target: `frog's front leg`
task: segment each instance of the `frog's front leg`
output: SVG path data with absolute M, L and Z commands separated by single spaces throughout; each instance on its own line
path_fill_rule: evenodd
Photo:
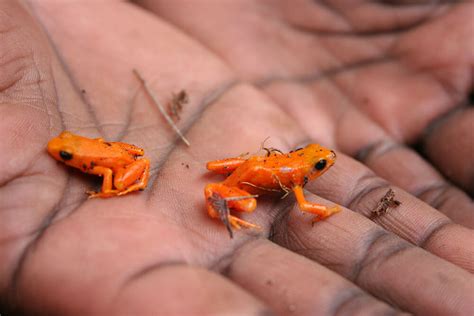
M 103 181 L 102 188 L 100 192 L 89 191 L 85 192 L 88 193 L 90 198 L 100 197 L 104 198 L 109 197 L 116 195 L 118 191 L 116 190 L 112 190 L 113 178 L 113 171 L 109 168 L 99 166 L 95 166 L 92 170 L 89 171 L 89 173 L 103 177 Z
M 337 212 L 341 211 L 341 208 L 337 205 L 329 208 L 326 206 L 315 203 L 308 202 L 304 196 L 303 188 L 297 184 L 293 189 L 296 199 L 300 209 L 304 212 L 308 212 L 317 215 L 313 220 L 313 223 L 326 218 Z
M 238 229 L 242 227 L 251 228 L 260 228 L 259 226 L 245 221 L 229 213 L 230 209 L 241 212 L 250 212 L 254 211 L 257 205 L 256 200 L 253 195 L 236 187 L 229 187 L 221 183 L 215 184 L 208 184 L 205 188 L 206 205 L 209 217 L 221 219 L 228 229 L 232 238 L 232 232 L 231 227 Z M 248 199 L 244 197 L 249 196 Z
M 150 163 L 148 159 L 145 158 L 137 160 L 123 168 L 118 169 L 115 175 L 114 181 L 114 185 L 118 192 L 117 195 L 124 195 L 131 192 L 138 190 L 142 190 L 146 188 L 148 182 L 149 174 L 149 169 Z
M 219 174 L 227 174 L 231 173 L 246 161 L 247 159 L 242 158 L 238 157 L 239 158 L 231 158 L 213 161 L 208 162 L 206 166 L 208 170 L 215 172 Z

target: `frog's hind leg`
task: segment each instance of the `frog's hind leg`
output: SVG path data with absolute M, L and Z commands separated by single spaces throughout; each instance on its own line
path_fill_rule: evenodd
M 118 170 L 115 176 L 114 181 L 114 185 L 120 192 L 116 195 L 124 195 L 131 192 L 145 189 L 147 185 L 149 176 L 149 169 L 150 163 L 148 159 L 144 158 L 135 161 L 135 162 L 125 168 Z
M 103 177 L 103 181 L 102 188 L 100 192 L 88 191 L 85 193 L 89 194 L 89 198 L 94 198 L 98 197 L 103 198 L 111 197 L 117 195 L 118 191 L 112 189 L 113 179 L 113 173 L 111 169 L 104 167 L 99 166 L 95 166 L 90 172 L 90 173 L 95 175 L 102 176 Z
M 242 158 L 227 158 L 229 159 L 225 159 L 213 161 L 208 162 L 206 166 L 208 170 L 215 172 L 219 174 L 227 174 L 231 173 L 246 161 L 248 159 Z
M 260 226 L 250 223 L 230 214 L 230 210 L 233 210 L 241 212 L 251 212 L 255 210 L 256 206 L 256 196 L 238 188 L 234 187 L 229 187 L 221 183 L 216 184 L 210 184 L 205 187 L 206 207 L 207 207 L 208 215 L 213 218 L 219 218 L 226 226 L 232 238 L 232 228 L 239 229 L 243 227 L 248 228 L 255 228 L 260 229 Z

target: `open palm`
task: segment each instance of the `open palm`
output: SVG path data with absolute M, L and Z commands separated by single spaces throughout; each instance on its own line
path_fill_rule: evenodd
M 301 315 L 370 314 L 406 312 L 424 314 L 468 314 L 473 312 L 474 228 L 473 182 L 474 176 L 474 113 L 467 98 L 472 87 L 473 43 L 472 6 L 469 2 L 422 4 L 358 1 L 249 1 L 138 1 L 131 3 L 112 1 L 40 1 L 24 5 L 11 1 L 0 1 L 0 169 L 0 291 L 3 309 L 38 313 L 77 314 L 214 314 L 259 315 L 266 312 Z M 283 200 L 261 197 L 257 211 L 245 217 L 264 228 L 262 232 L 243 230 L 230 239 L 224 226 L 205 214 L 203 192 L 205 184 L 223 179 L 206 171 L 204 162 L 256 151 L 267 136 L 271 146 L 286 151 L 313 141 L 338 150 L 338 163 L 322 177 L 307 185 L 307 199 L 329 205 L 336 203 L 345 207 L 343 211 L 311 227 L 311 217 L 300 213 L 291 196 Z M 44 150 L 49 139 L 63 131 L 140 145 L 151 160 L 151 178 L 147 190 L 117 198 L 88 200 L 85 191 L 100 185 L 100 180 L 55 162 Z M 169 102 L 173 94 L 185 88 L 190 97 L 178 124 L 192 144 L 186 148 L 162 118 L 132 73 L 133 68 L 140 71 L 163 103 Z M 370 213 L 391 186 L 402 204 L 373 220 Z

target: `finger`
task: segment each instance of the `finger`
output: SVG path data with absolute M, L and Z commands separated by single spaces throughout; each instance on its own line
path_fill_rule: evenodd
M 292 107 L 292 114 L 301 122 L 312 138 L 320 138 L 329 133 L 337 136 L 332 140 L 342 149 L 350 154 L 354 153 L 365 144 L 374 144 L 381 143 L 388 137 L 380 128 L 373 124 L 358 111 L 346 109 L 341 101 L 342 106 L 324 110 L 323 106 L 329 99 L 333 103 L 336 98 L 345 101 L 330 84 L 321 82 L 312 86 L 312 90 L 292 84 L 273 84 L 266 89 L 280 105 L 285 103 L 285 107 Z M 362 166 L 346 158 L 339 158 L 337 163 L 328 174 L 308 186 L 309 190 L 316 187 L 320 190 L 312 191 L 321 194 L 321 190 L 330 187 L 332 191 L 325 190 L 322 196 L 369 216 L 389 187 L 388 183 L 374 177 Z M 472 271 L 473 267 L 469 262 L 473 255 L 472 250 L 464 246 L 463 253 L 459 258 L 457 247 L 458 243 L 449 243 L 448 248 L 441 247 L 442 243 L 441 238 L 433 244 L 432 241 L 443 235 L 436 228 L 444 230 L 451 226 L 446 218 L 428 206 L 411 197 L 407 196 L 413 204 L 409 209 L 414 213 L 407 217 L 398 212 L 389 213 L 388 216 L 399 216 L 398 223 L 382 221 L 381 225 L 388 230 L 418 245 L 424 244 L 427 250 L 431 251 Z M 454 235 L 459 242 L 472 239 L 472 232 L 454 224 Z M 349 205 L 348 197 L 358 193 L 364 195 L 364 190 L 368 191 L 371 198 L 365 197 L 365 202 Z M 302 108 L 305 101 L 314 103 L 315 109 L 320 109 L 319 116 L 315 110 L 314 116 L 309 115 L 304 118 L 304 112 Z M 470 216 L 470 202 L 465 200 L 464 205 L 464 211 L 460 217 Z M 344 185 L 337 186 L 333 183 L 327 182 L 332 178 L 340 179 Z M 410 176 L 411 181 L 425 185 L 423 179 L 417 180 Z M 326 125 L 321 125 L 321 117 L 326 117 Z M 310 128 L 316 124 L 324 128 L 318 129 Z M 401 209 L 407 207 L 408 203 L 403 203 Z M 317 95 L 317 99 L 310 98 Z M 441 229 L 442 225 L 447 227 Z M 431 241 L 426 243 L 425 239 Z M 348 195 L 348 191 L 353 193 Z M 430 231 L 435 233 L 430 235 Z
M 380 176 L 401 187 L 429 204 L 442 212 L 455 222 L 470 228 L 474 228 L 474 206 L 471 199 L 462 191 L 452 185 L 448 182 L 433 168 L 414 152 L 406 147 L 394 145 L 391 146 L 386 143 L 381 143 L 369 149 L 366 157 L 363 161 L 374 171 Z M 465 159 L 461 164 L 469 160 Z
M 303 60 L 308 62 L 307 53 L 302 51 L 304 47 L 302 42 L 298 47 L 302 50 L 290 50 L 286 46 L 274 45 L 269 45 L 267 39 L 277 32 L 281 32 L 286 39 L 290 34 L 286 28 L 274 23 L 275 28 L 261 22 L 264 12 L 273 13 L 272 5 L 261 4 L 264 11 L 259 10 L 255 3 L 249 2 L 233 1 L 221 2 L 217 5 L 212 1 L 201 1 L 199 5 L 188 1 L 135 1 L 140 5 L 169 21 L 203 43 L 212 51 L 228 62 L 241 77 L 251 81 L 261 80 L 272 74 L 279 75 L 286 72 L 287 64 L 291 63 L 292 70 L 300 71 L 304 69 Z M 330 58 L 326 53 L 320 54 L 315 50 L 311 51 L 323 60 Z M 192 11 L 194 15 L 186 17 L 186 12 Z M 252 34 L 252 36 L 240 36 L 243 34 Z M 238 37 L 239 46 L 234 42 Z M 212 21 L 212 23 L 202 23 L 202 21 Z M 285 41 L 286 44 L 294 44 L 290 41 Z M 221 34 L 228 34 L 226 37 Z
M 442 36 L 442 42 L 427 34 L 443 34 L 446 30 L 446 25 L 451 25 L 450 34 L 456 34 L 461 38 L 472 38 L 472 30 L 467 22 L 474 9 L 471 3 L 459 3 L 448 11 L 440 10 L 444 13 L 437 18 L 430 17 L 430 21 L 408 32 L 402 32 L 392 48 L 384 53 L 396 57 L 396 60 L 373 65 L 369 67 L 362 67 L 353 71 L 340 72 L 335 78 L 338 88 L 349 97 L 351 101 L 385 129 L 397 140 L 414 141 L 418 139 L 432 122 L 444 117 L 449 110 L 464 104 L 470 89 L 470 71 L 473 60 L 472 50 L 469 45 L 464 47 L 454 44 L 452 36 Z M 445 166 L 441 170 L 445 175 L 452 174 L 451 179 L 465 189 L 471 189 L 471 172 L 462 172 L 468 167 L 464 167 L 472 154 L 471 134 L 459 129 L 458 141 L 448 144 L 460 144 L 460 138 L 464 141 L 458 157 L 465 162 L 456 161 L 456 167 L 449 161 L 440 162 L 451 156 L 445 153 L 435 152 L 427 156 L 438 166 Z M 473 215 L 467 208 L 472 208 L 472 204 L 467 198 L 454 189 L 448 194 L 443 194 L 447 200 L 463 200 L 462 205 L 450 203 L 454 208 L 461 209 L 461 216 L 456 220 L 463 221 Z M 439 136 L 430 140 L 432 150 L 439 147 Z M 465 126 L 472 125 L 471 119 L 464 118 Z M 357 10 L 350 10 L 349 15 L 357 15 Z M 394 67 L 400 60 L 405 62 L 399 67 Z M 443 48 L 456 46 L 456 50 L 447 50 Z M 380 75 L 384 80 L 376 79 Z M 407 104 L 419 104 L 414 107 Z M 458 126 L 460 121 L 451 126 Z M 452 171 L 457 167 L 459 171 Z
M 453 36 L 442 36 L 447 30 L 446 25 L 450 25 L 449 34 L 456 34 L 460 38 L 471 38 L 474 30 L 466 24 L 474 9 L 472 3 L 460 2 L 437 18 L 401 36 L 389 52 L 400 59 L 405 61 L 406 70 L 411 73 L 413 80 L 412 84 L 407 80 L 396 80 L 396 85 L 386 89 L 373 89 L 373 85 L 364 92 L 363 85 L 369 83 L 370 79 L 362 74 L 369 74 L 371 69 L 366 69 L 360 72 L 359 82 L 363 83 L 350 93 L 356 104 L 378 122 L 396 138 L 401 133 L 405 133 L 407 140 L 419 139 L 430 125 L 437 121 L 443 121 L 445 116 L 454 117 L 447 112 L 455 108 L 460 109 L 466 102 L 471 86 L 470 82 L 473 59 L 472 49 L 466 41 L 466 46 L 455 45 Z M 450 170 L 466 165 L 472 152 L 472 145 L 469 136 L 473 133 L 467 133 L 459 127 L 459 136 L 448 144 L 459 144 L 464 141 L 459 157 L 465 162 L 456 161 L 458 167 L 454 167 L 447 161 L 441 163 L 441 159 L 446 159 L 447 153 L 433 152 L 428 156 L 445 175 L 452 174 L 451 179 L 465 189 L 472 187 L 468 180 L 470 172 L 464 173 L 460 171 L 455 172 Z M 409 113 L 406 100 L 412 100 L 418 104 L 432 104 L 428 106 L 422 106 L 410 107 L 415 111 L 424 111 L 418 115 Z M 390 108 L 396 109 L 394 114 L 383 110 L 381 104 L 388 104 L 381 99 L 388 99 L 399 104 Z M 443 138 L 436 137 L 430 139 L 431 149 L 451 145 L 443 145 L 438 142 Z M 471 125 L 470 119 L 464 118 L 465 125 Z M 439 34 L 441 39 L 435 38 L 427 34 Z M 456 47 L 456 49 L 444 49 L 447 47 Z M 451 126 L 458 126 L 460 120 Z M 364 101 L 362 95 L 367 97 Z M 400 97 L 399 101 L 395 100 Z
M 259 301 L 232 283 L 218 275 L 203 269 L 188 266 L 176 265 L 156 265 L 131 278 L 119 291 L 105 311 L 107 313 L 122 315 L 138 314 L 143 315 L 161 314 L 166 315 L 226 315 L 230 314 L 243 315 L 267 315 L 273 313 Z
M 464 108 L 443 119 L 432 127 L 428 129 L 428 134 L 424 142 L 424 148 L 426 153 L 429 158 L 437 168 L 450 179 L 468 192 L 473 196 L 474 194 L 474 163 L 474 136 L 472 132 L 474 124 L 474 109 L 470 108 Z
M 299 1 L 290 4 L 286 1 L 274 1 L 270 3 L 235 2 L 221 3 L 217 6 L 211 1 L 201 1 L 199 7 L 188 1 L 159 1 L 137 0 L 135 2 L 176 25 L 200 40 L 230 63 L 239 74 L 251 80 L 261 82 L 278 78 L 297 78 L 313 76 L 338 68 L 342 64 L 353 64 L 380 55 L 377 51 L 377 46 L 385 47 L 391 44 L 395 33 L 390 31 L 409 28 L 425 19 L 427 15 L 432 16 L 440 5 L 412 6 L 403 7 L 378 5 L 364 2 L 359 2 L 354 4 L 329 2 Z M 252 34 L 252 36 L 239 37 L 239 51 L 235 50 L 234 36 L 221 36 L 220 30 L 225 30 L 225 34 Z M 356 37 L 364 34 L 376 35 L 362 41 Z M 212 16 L 213 23 L 201 23 Z M 191 10 L 195 13 L 192 17 L 185 13 Z M 247 58 L 247 51 L 252 51 L 252 58 Z M 351 50 L 345 49 L 350 44 Z M 273 56 L 269 61 L 267 56 Z
M 384 32 L 398 32 L 413 28 L 426 21 L 434 18 L 443 12 L 448 6 L 438 2 L 418 2 L 414 3 L 392 2 L 388 1 L 382 2 L 362 1 L 352 4 L 336 1 L 327 1 L 326 6 L 342 17 L 354 28 L 354 32 L 360 33 L 365 31 L 370 34 L 380 34 Z
M 371 144 L 384 143 L 385 139 L 390 139 L 383 130 L 358 111 L 348 106 L 348 101 L 337 87 L 329 82 L 315 82 L 307 87 L 291 83 L 282 82 L 269 85 L 264 89 L 277 103 L 282 105 L 287 112 L 294 116 L 313 139 L 331 139 L 330 145 L 338 147 L 350 154 L 354 155 L 361 149 Z M 361 192 L 372 189 L 372 184 L 377 183 L 378 190 L 372 190 L 370 204 L 365 204 L 364 214 L 370 216 L 371 210 L 375 207 L 387 190 L 389 185 L 380 179 L 373 178 L 363 167 L 348 160 L 350 167 L 339 169 L 345 165 L 339 160 L 329 174 L 319 179 L 321 189 L 327 187 L 331 172 L 336 172 L 335 179 L 343 179 L 344 186 L 334 187 L 334 182 L 328 186 L 334 189 L 323 196 L 341 204 L 347 205 L 348 192 Z M 449 227 L 447 219 L 438 212 L 414 199 L 410 198 L 416 213 L 411 217 L 403 217 L 399 223 L 380 223 L 387 229 L 418 245 L 427 237 L 437 239 L 434 235 L 430 236 L 429 232 L 433 229 L 446 224 L 445 229 Z M 462 256 L 458 257 L 457 252 L 457 243 L 450 243 L 449 249 L 441 250 L 441 239 L 434 244 L 430 242 L 424 246 L 431 245 L 427 249 L 472 271 L 472 265 L 468 263 L 473 254 L 470 248 L 464 247 Z M 445 213 L 451 214 L 455 212 L 458 219 L 471 218 L 471 202 L 467 197 L 457 202 L 456 207 L 462 205 L 461 212 L 449 210 Z M 458 241 L 472 238 L 471 231 L 455 225 L 454 230 Z M 419 187 L 424 187 L 426 178 L 417 180 L 411 175 L 409 181 L 417 183 Z M 349 180 L 356 174 L 358 170 L 362 171 L 355 181 Z M 312 112 L 304 111 L 308 104 L 315 106 L 310 108 Z M 452 199 L 459 195 L 459 191 L 452 191 Z M 325 107 L 325 104 L 338 104 L 334 107 Z M 349 206 L 356 207 L 358 212 L 362 204 Z M 391 215 L 400 216 L 399 212 L 395 212 Z M 403 171 L 409 174 L 411 169 Z M 347 183 L 352 183 L 349 187 L 345 187 Z M 390 165 L 383 170 L 392 168 Z M 321 127 L 315 130 L 314 126 Z M 340 174 L 337 170 L 343 170 Z
M 265 89 L 269 95 L 300 123 L 301 127 L 314 139 L 331 139 L 330 146 L 338 148 L 349 155 L 356 156 L 365 163 L 380 176 L 418 197 L 439 210 L 456 222 L 467 227 L 473 227 L 474 223 L 472 200 L 463 192 L 449 183 L 428 163 L 417 154 L 403 145 L 399 145 L 379 126 L 362 113 L 348 105 L 348 101 L 336 86 L 328 82 L 317 82 L 308 86 L 284 82 L 269 84 Z M 339 106 L 327 107 L 326 104 L 336 104 Z M 315 129 L 316 123 L 319 128 Z
M 221 278 L 192 268 L 174 269 L 168 270 L 168 266 L 192 264 L 197 265 L 207 263 L 200 257 L 208 253 L 198 253 L 204 242 L 199 235 L 182 229 L 161 214 L 146 214 L 144 206 L 137 201 L 133 206 L 124 206 L 126 202 L 116 199 L 115 203 L 107 205 L 115 210 L 113 215 L 100 207 L 100 200 L 97 205 L 85 204 L 66 218 L 52 226 L 29 249 L 12 279 L 11 289 L 3 296 L 9 306 L 13 306 L 17 312 L 50 314 L 58 310 L 63 314 L 85 313 L 90 314 L 108 314 L 123 309 L 125 314 L 134 314 L 147 311 L 166 311 L 177 313 L 196 308 L 205 311 L 226 311 L 234 309 L 243 313 L 257 314 L 267 309 L 264 305 L 247 293 Z M 179 300 L 185 293 L 191 297 L 184 302 Z M 234 302 L 221 299 L 221 295 L 228 295 Z M 215 299 L 220 299 L 222 304 L 213 303 Z M 211 261 L 215 260 L 216 256 L 207 258 Z
M 386 130 L 398 142 L 415 142 L 422 134 L 425 128 L 435 119 L 463 103 L 470 89 L 470 66 L 472 62 L 472 50 L 468 41 L 464 42 L 466 46 L 456 44 L 455 36 L 443 36 L 450 24 L 449 34 L 455 34 L 459 38 L 472 38 L 472 31 L 468 22 L 474 9 L 471 3 L 460 3 L 451 6 L 450 10 L 442 10 L 443 14 L 434 19 L 426 21 L 415 28 L 398 33 L 396 38 L 391 46 L 384 50 L 379 50 L 381 54 L 387 58 L 383 62 L 373 63 L 366 67 L 360 67 L 352 71 L 339 72 L 334 78 L 335 82 L 341 91 L 360 109 Z M 438 34 L 441 39 L 435 38 L 431 34 Z M 447 47 L 456 47 L 456 49 L 444 49 Z
M 347 209 L 311 227 L 308 217 L 303 215 L 289 202 L 286 211 L 283 207 L 281 221 L 275 222 L 274 232 L 278 232 L 272 237 L 277 243 L 329 267 L 374 295 L 395 305 L 406 311 L 416 314 L 468 314 L 473 310 L 469 302 L 473 300 L 473 275 L 387 232 L 362 216 Z M 317 203 L 329 203 L 308 194 Z
M 469 228 L 474 228 L 474 205 L 471 199 L 467 194 L 444 179 L 439 172 L 412 150 L 404 146 L 395 144 L 389 140 L 366 147 L 359 152 L 359 158 L 378 175 L 383 178 L 400 187 L 429 204 L 443 213 L 455 222 Z M 459 165 L 465 164 L 470 159 L 464 159 Z
M 421 201 L 401 190 L 395 189 L 395 199 L 400 201 L 401 205 L 388 209 L 387 213 L 374 219 L 379 225 L 413 244 L 423 248 L 444 259 L 452 262 L 469 271 L 474 272 L 474 252 L 471 245 L 474 240 L 474 232 L 470 229 L 453 223 L 445 216 Z M 357 212 L 367 217 L 373 217 L 373 213 L 390 186 L 386 181 L 376 176 L 361 164 L 338 154 L 338 161 L 327 176 L 323 177 L 318 181 L 308 184 L 307 189 L 328 198 Z
M 225 258 L 221 264 L 225 267 L 224 273 L 232 280 L 258 297 L 274 309 L 277 314 L 308 315 L 313 314 L 317 311 L 318 315 L 336 315 L 345 313 L 367 315 L 379 315 L 385 313 L 397 313 L 393 308 L 369 295 L 340 276 L 326 268 L 307 259 L 278 246 L 266 240 L 259 239 L 245 244 L 238 249 L 230 258 Z
M 233 313 L 249 315 L 260 315 L 270 313 L 269 309 L 261 302 L 238 287 L 220 276 L 200 268 L 188 266 L 183 262 L 175 262 L 171 261 L 154 263 L 118 282 L 112 278 L 108 278 L 108 272 L 100 278 L 89 278 L 90 274 L 80 282 L 68 282 L 60 285 L 60 289 L 55 286 L 53 280 L 70 280 L 70 275 L 62 273 L 66 270 L 59 268 L 56 272 L 32 268 L 27 271 L 35 271 L 29 277 L 29 281 L 24 284 L 20 283 L 16 297 L 12 295 L 6 296 L 16 303 L 14 311 L 18 313 L 50 314 L 54 313 L 69 314 L 83 313 L 92 314 L 112 314 L 127 315 L 134 314 L 149 315 L 157 313 L 167 315 L 200 314 L 204 315 Z M 46 296 L 42 294 L 46 291 L 56 295 Z M 30 287 L 23 291 L 22 286 Z M 33 287 L 29 282 L 34 281 Z M 56 262 L 52 262 L 55 269 Z

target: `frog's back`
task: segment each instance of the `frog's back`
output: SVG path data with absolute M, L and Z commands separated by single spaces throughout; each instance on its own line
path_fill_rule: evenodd
M 113 169 L 117 167 L 122 167 L 134 161 L 135 157 L 130 154 L 127 150 L 120 145 L 122 143 L 106 142 L 101 140 L 85 138 L 77 147 L 75 155 L 79 164 L 79 168 L 83 169 L 84 164 L 93 166 L 97 165 Z
M 286 157 L 286 155 L 272 155 L 270 156 L 253 156 L 246 161 L 224 180 L 224 183 L 229 186 L 234 186 L 249 189 L 248 185 L 242 185 L 241 182 L 251 183 L 257 186 L 265 188 L 278 188 L 277 181 L 275 181 L 275 175 L 290 162 Z

